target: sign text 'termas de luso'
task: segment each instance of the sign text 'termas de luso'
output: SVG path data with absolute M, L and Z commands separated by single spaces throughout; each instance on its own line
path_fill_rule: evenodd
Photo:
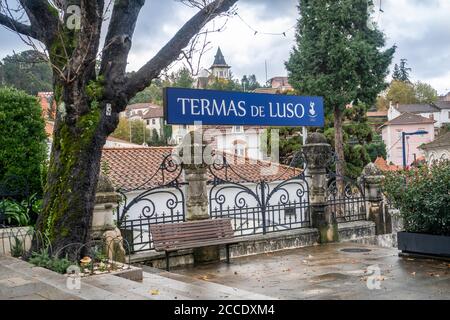
M 324 109 L 322 97 L 311 97 L 237 92 L 175 88 L 166 88 L 164 95 L 165 118 L 168 124 L 182 124 L 189 125 L 199 121 L 204 125 L 247 125 L 270 126 L 301 126 L 324 127 Z

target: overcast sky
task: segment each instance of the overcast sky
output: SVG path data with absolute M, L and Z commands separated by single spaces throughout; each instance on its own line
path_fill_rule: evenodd
M 296 22 L 298 15 L 297 0 L 239 0 L 237 6 L 239 15 L 253 28 L 261 32 L 257 35 L 236 16 L 229 20 L 224 31 L 210 36 L 212 48 L 203 58 L 202 66 L 207 68 L 211 65 L 218 45 L 220 46 L 228 64 L 232 66 L 232 72 L 239 79 L 245 74 L 255 74 L 260 82 L 265 81 L 265 60 L 268 66 L 268 77 L 287 75 L 284 65 L 294 44 L 294 30 L 290 29 Z M 411 75 L 414 81 L 418 80 L 429 83 L 441 94 L 450 91 L 450 0 L 382 0 L 383 13 L 376 11 L 374 18 L 386 35 L 388 45 L 397 44 L 398 48 L 393 62 L 397 62 L 402 58 L 407 58 L 410 66 L 413 70 Z M 147 0 L 139 19 L 129 61 L 129 70 L 136 70 L 155 54 L 162 45 L 196 12 L 174 0 Z M 5 29 L 0 29 L 0 57 L 26 48 L 16 36 Z M 285 37 L 281 35 L 275 36 L 260 34 L 264 32 L 280 33 L 289 29 Z M 375 0 L 378 11 L 380 0 Z

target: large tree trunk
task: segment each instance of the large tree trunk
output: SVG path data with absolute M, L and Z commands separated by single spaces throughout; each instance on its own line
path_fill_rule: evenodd
M 48 172 L 47 182 L 44 194 L 43 212 L 39 217 L 37 224 L 37 230 L 43 233 L 44 237 L 48 240 L 53 253 L 61 249 L 63 253 L 77 259 L 73 254 L 78 247 L 68 245 L 78 243 L 86 243 L 91 228 L 93 207 L 95 202 L 95 194 L 99 171 L 102 152 L 107 137 L 114 127 L 117 116 L 106 117 L 102 103 L 83 94 L 85 88 L 76 89 L 70 88 L 64 88 L 65 94 L 62 99 L 65 106 L 69 106 L 75 110 L 84 110 L 81 114 L 77 112 L 64 116 L 60 115 L 57 120 L 53 136 L 52 152 Z
M 344 148 L 343 125 L 343 112 L 339 107 L 335 107 L 334 114 L 335 145 L 336 158 L 336 182 L 337 194 L 338 202 L 343 202 L 345 195 L 345 184 L 344 180 L 345 172 L 345 161 Z M 336 216 L 338 221 L 345 221 L 344 214 L 344 206 L 338 205 L 336 209 Z

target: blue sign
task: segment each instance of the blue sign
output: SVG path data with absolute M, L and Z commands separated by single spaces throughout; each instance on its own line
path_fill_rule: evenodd
M 164 94 L 165 118 L 168 124 L 178 124 L 191 125 L 195 122 L 200 122 L 204 125 L 243 125 L 266 126 L 288 126 L 295 127 L 299 126 L 318 127 L 324 127 L 324 105 L 322 97 L 311 97 L 254 93 L 248 93 L 224 91 L 175 88 L 166 88 Z

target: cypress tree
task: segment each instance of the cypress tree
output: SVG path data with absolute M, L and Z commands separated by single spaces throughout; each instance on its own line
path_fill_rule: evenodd
M 334 122 L 334 139 L 337 158 L 336 169 L 338 176 L 345 175 L 343 120 L 346 106 L 352 103 L 357 104 L 361 102 L 367 105 L 374 105 L 378 94 L 387 86 L 385 79 L 395 51 L 395 47 L 384 49 L 385 41 L 383 33 L 378 30 L 376 25 L 369 22 L 371 1 L 363 0 L 299 0 L 299 7 L 300 17 L 297 25 L 296 44 L 286 65 L 289 75 L 291 85 L 296 89 L 299 94 L 324 96 L 327 117 L 332 117 Z M 341 179 L 338 184 L 342 192 L 343 186 Z

